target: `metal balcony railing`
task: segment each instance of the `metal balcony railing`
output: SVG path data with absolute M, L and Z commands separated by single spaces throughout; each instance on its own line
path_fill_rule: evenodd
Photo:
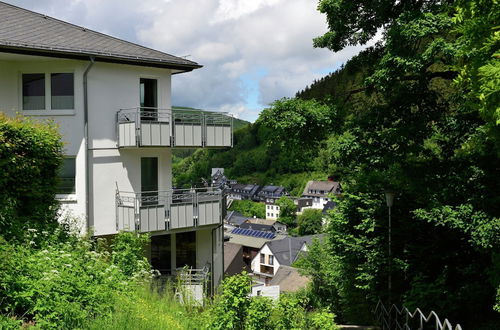
M 122 109 L 117 113 L 117 135 L 118 147 L 146 147 L 150 146 L 181 147 L 231 147 L 233 143 L 233 120 L 232 116 L 226 113 L 212 112 L 206 112 L 194 110 L 182 110 L 162 109 L 146 107 Z
M 184 228 L 195 228 L 195 227 L 222 223 L 223 216 L 225 212 L 225 198 L 222 190 L 210 188 L 203 188 L 199 189 L 180 189 L 164 191 L 153 191 L 137 193 L 133 192 L 125 192 L 116 190 L 116 229 L 119 231 L 135 231 L 146 232 L 163 231 Z

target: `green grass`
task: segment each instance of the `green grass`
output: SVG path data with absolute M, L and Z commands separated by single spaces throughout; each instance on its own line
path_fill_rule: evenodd
M 148 288 L 143 288 L 130 295 L 120 294 L 116 296 L 116 307 L 114 312 L 108 316 L 103 316 L 90 322 L 87 329 L 93 329 L 98 330 L 105 329 L 109 330 L 116 329 L 124 330 L 159 329 L 201 329 L 203 323 L 201 311 L 196 307 L 191 307 L 182 305 L 177 301 L 172 293 L 171 287 L 164 290 L 165 294 L 158 294 L 156 290 L 151 290 Z

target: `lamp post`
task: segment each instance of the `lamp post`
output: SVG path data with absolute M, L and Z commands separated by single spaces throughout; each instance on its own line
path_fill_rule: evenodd
M 392 231 L 391 233 L 392 228 L 391 209 L 393 205 L 395 193 L 387 191 L 385 192 L 386 204 L 388 208 L 388 259 L 389 264 L 388 277 L 388 296 L 389 304 L 388 308 L 390 309 L 391 301 L 392 301 L 391 297 L 392 291 Z

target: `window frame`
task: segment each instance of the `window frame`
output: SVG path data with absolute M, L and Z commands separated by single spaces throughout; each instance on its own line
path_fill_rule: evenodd
M 64 155 L 63 158 L 70 158 L 75 160 L 75 167 L 74 188 L 75 193 L 70 193 L 66 194 L 62 193 L 58 193 L 55 195 L 55 199 L 60 201 L 63 202 L 76 202 L 77 200 L 77 168 L 78 166 L 77 159 L 76 155 Z
M 57 69 L 49 70 L 44 69 L 40 70 L 34 69 L 19 71 L 18 86 L 18 92 L 19 96 L 18 100 L 19 104 L 19 108 L 22 114 L 32 116 L 56 116 L 75 115 L 76 113 L 77 102 L 76 81 L 76 74 L 74 70 L 62 69 Z M 23 74 L 44 74 L 45 92 L 45 108 L 37 110 L 24 110 L 23 93 Z M 68 73 L 73 75 L 73 109 L 52 109 L 52 93 L 51 84 L 52 74 L 57 74 L 60 73 Z

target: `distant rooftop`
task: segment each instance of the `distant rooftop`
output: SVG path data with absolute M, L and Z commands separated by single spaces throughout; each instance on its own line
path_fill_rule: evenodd
M 168 68 L 181 72 L 185 72 L 202 67 L 198 63 L 120 39 L 82 27 L 12 5 L 0 1 L 0 52 L 4 52 L 87 60 L 92 56 L 97 61 L 135 65 Z

